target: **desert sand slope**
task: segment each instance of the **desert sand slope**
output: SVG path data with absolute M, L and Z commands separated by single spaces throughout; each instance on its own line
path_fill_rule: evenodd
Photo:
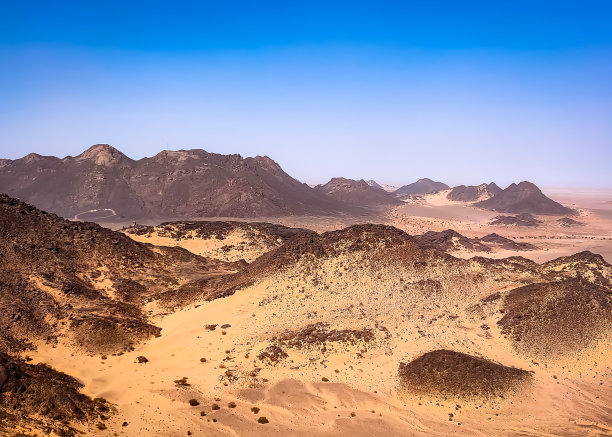
M 185 285 L 185 297 L 179 291 L 174 313 L 157 316 L 152 322 L 161 328 L 161 335 L 124 354 L 101 359 L 73 352 L 66 346 L 50 347 L 40 343 L 33 362 L 45 362 L 84 381 L 84 394 L 104 397 L 118 410 L 107 423 L 109 435 L 222 435 L 548 435 L 605 435 L 612 432 L 612 360 L 607 319 L 611 313 L 605 297 L 609 290 L 608 264 L 590 261 L 589 254 L 541 265 L 520 257 L 494 261 L 484 258 L 458 259 L 435 249 L 424 249 L 406 233 L 389 226 L 363 225 L 321 234 L 297 234 L 214 287 L 199 280 Z M 531 349 L 517 349 L 514 334 L 505 327 L 505 317 L 537 324 L 545 317 L 551 319 L 578 311 L 586 301 L 585 319 L 592 319 L 587 329 L 602 333 L 577 344 L 572 339 L 583 334 L 575 324 L 561 324 L 564 333 L 556 341 L 574 355 L 566 357 L 532 355 Z M 543 294 L 543 304 L 536 293 L 512 291 L 544 283 L 553 291 Z M 588 288 L 555 288 L 566 281 L 588 281 Z M 163 301 L 153 301 L 146 308 L 155 309 Z

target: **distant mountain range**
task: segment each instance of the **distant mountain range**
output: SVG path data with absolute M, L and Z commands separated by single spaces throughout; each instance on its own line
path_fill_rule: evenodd
M 244 158 L 239 155 L 221 155 L 198 149 L 161 152 L 152 157 L 133 160 L 109 145 L 97 144 L 75 157 L 61 158 L 31 154 L 16 160 L 0 159 L 0 191 L 67 218 L 86 220 L 132 220 L 148 218 L 186 219 L 200 217 L 264 217 L 302 215 L 325 216 L 356 215 L 370 215 L 386 208 L 402 204 L 401 200 L 412 195 L 424 195 L 450 189 L 447 197 L 453 201 L 474 202 L 474 206 L 500 212 L 568 215 L 575 212 L 546 197 L 532 182 L 513 184 L 503 190 L 493 183 L 476 186 L 457 186 L 452 189 L 446 184 L 425 178 L 397 189 L 372 181 L 333 178 L 326 184 L 311 187 L 293 178 L 269 157 Z
M 165 217 L 245 217 L 291 215 L 334 215 L 353 211 L 345 205 L 289 176 L 278 164 L 268 157 L 243 158 L 239 155 L 221 155 L 198 150 L 162 151 L 153 157 L 133 160 L 109 145 L 95 145 L 76 157 L 59 158 L 34 154 L 15 160 L 6 160 L 0 163 L 0 191 L 62 216 L 71 218 L 91 210 L 106 209 L 117 215 L 132 219 L 154 216 Z

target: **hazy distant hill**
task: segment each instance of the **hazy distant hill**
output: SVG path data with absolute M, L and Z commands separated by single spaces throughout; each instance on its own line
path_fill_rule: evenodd
M 429 194 L 450 188 L 449 186 L 443 183 L 434 181 L 428 178 L 421 178 L 417 182 L 407 185 L 401 187 L 394 192 L 394 194 L 402 196 L 411 195 L 425 194 Z
M 503 190 L 494 183 L 492 182 L 488 184 L 484 183 L 477 186 L 470 186 L 460 185 L 455 187 L 448 193 L 447 197 L 449 200 L 465 202 L 474 202 L 484 200 L 494 196 Z
M 365 182 L 369 185 L 369 186 L 377 188 L 384 189 L 382 185 L 381 185 L 377 182 L 374 180 L 369 180 Z
M 380 184 L 374 180 L 366 180 L 367 184 L 374 187 L 380 188 L 386 191 L 387 192 L 392 192 L 397 191 L 398 187 L 392 185 L 386 184 Z
M 162 151 L 153 157 L 133 160 L 109 145 L 95 145 L 76 157 L 61 158 L 31 154 L 21 159 L 0 161 L 0 191 L 29 202 L 41 208 L 70 218 L 90 210 L 109 209 L 104 214 L 136 219 L 149 216 L 174 217 L 219 216 L 247 217 L 304 214 L 335 215 L 345 211 L 346 206 L 289 176 L 278 164 L 268 157 L 243 158 L 239 155 L 221 155 L 200 150 Z M 85 213 L 82 219 L 96 219 Z
M 517 184 L 513 183 L 505 189 L 489 199 L 473 204 L 475 206 L 500 212 L 513 213 L 524 213 L 556 215 L 563 215 L 574 214 L 575 211 L 560 204 L 552 200 L 543 194 L 539 188 L 531 182 L 524 181 Z
M 315 188 L 330 197 L 349 204 L 367 207 L 370 206 L 380 206 L 387 205 L 402 204 L 402 202 L 379 186 L 372 185 L 364 180 L 355 180 L 343 178 L 333 178 L 324 185 L 318 185 Z

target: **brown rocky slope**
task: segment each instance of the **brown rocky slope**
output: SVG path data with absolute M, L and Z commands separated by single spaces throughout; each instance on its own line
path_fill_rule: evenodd
M 22 349 L 39 340 L 56 341 L 61 337 L 93 352 L 108 352 L 126 348 L 131 343 L 158 333 L 158 329 L 147 322 L 141 307 L 157 292 L 178 287 L 185 281 L 236 270 L 237 266 L 219 261 L 206 259 L 179 248 L 157 248 L 136 242 L 124 235 L 92 223 L 72 222 L 42 211 L 8 196 L 0 195 L 0 328 L 2 332 L 0 343 L 3 350 Z

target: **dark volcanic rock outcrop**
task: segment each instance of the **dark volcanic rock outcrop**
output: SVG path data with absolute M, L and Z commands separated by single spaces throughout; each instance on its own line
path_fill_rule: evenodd
M 494 183 L 492 182 L 488 184 L 483 184 L 476 186 L 468 186 L 462 185 L 454 187 L 448 194 L 447 198 L 452 201 L 469 202 L 474 202 L 491 198 L 503 190 Z
M 560 257 L 544 263 L 540 265 L 539 271 L 544 274 L 562 274 L 568 277 L 575 278 L 581 278 L 607 287 L 612 288 L 612 265 L 606 262 L 602 256 L 588 251 L 584 251 L 568 256 Z
M 400 196 L 416 195 L 425 194 L 429 194 L 450 188 L 449 186 L 443 183 L 434 181 L 428 178 L 423 178 L 411 184 L 403 186 L 397 189 L 393 194 Z
M 289 176 L 277 163 L 267 157 L 244 158 L 239 155 L 221 155 L 199 150 L 163 151 L 153 157 L 133 161 L 109 145 L 95 145 L 77 157 L 58 158 L 33 154 L 17 160 L 6 160 L 0 168 L 0 191 L 28 202 L 42 209 L 70 218 L 91 210 L 108 209 L 110 214 L 132 219 L 147 217 L 207 217 L 218 216 L 233 217 L 272 216 L 302 214 L 336 215 L 343 212 L 347 207 Z
M 513 183 L 509 186 L 489 199 L 474 204 L 474 206 L 495 211 L 518 214 L 521 213 L 526 213 L 548 215 L 562 215 L 575 214 L 574 210 L 567 208 L 545 196 L 537 186 L 527 181 L 523 181 L 518 184 Z
M 402 204 L 402 202 L 379 186 L 374 186 L 363 180 L 355 180 L 343 178 L 333 178 L 324 185 L 316 185 L 316 189 L 337 200 L 349 204 L 366 207 L 373 206 L 389 206 Z
M 568 227 L 579 226 L 583 225 L 583 223 L 568 217 L 564 217 L 557 220 L 557 224 L 560 226 L 564 227 Z
M 589 346 L 590 342 L 599 338 L 608 338 L 612 333 L 612 289 L 608 286 L 599 285 L 584 279 L 568 279 L 559 281 L 550 281 L 528 285 L 512 290 L 505 296 L 503 304 L 504 317 L 498 322 L 503 334 L 511 339 L 516 350 L 530 357 L 545 358 L 560 358 L 580 351 Z
M 424 234 L 413 236 L 413 240 L 423 247 L 428 248 L 435 248 L 442 251 L 449 252 L 461 250 L 480 252 L 491 252 L 493 247 L 500 249 L 517 250 L 517 251 L 526 250 L 534 250 L 538 247 L 528 243 L 518 243 L 511 239 L 503 237 L 497 234 L 493 233 L 480 238 L 469 238 L 451 229 L 443 231 L 429 231 Z
M 449 350 L 436 350 L 425 354 L 409 363 L 400 363 L 399 372 L 400 385 L 402 389 L 418 394 L 446 397 L 476 397 L 489 399 L 504 396 L 508 391 L 516 388 L 530 378 L 530 373 L 524 370 L 506 366 L 481 358 Z
M 82 386 L 77 380 L 65 374 L 54 370 L 42 364 L 31 365 L 0 352 L 0 435 L 13 435 L 18 426 L 30 426 L 46 428 L 48 434 L 71 436 L 81 434 L 70 426 L 69 422 L 90 422 L 101 417 L 108 418 L 111 408 L 102 398 L 93 400 L 79 392 Z
M 544 222 L 539 220 L 531 214 L 527 213 L 523 213 L 515 216 L 511 216 L 501 215 L 495 217 L 488 223 L 491 225 L 518 226 L 525 226 L 536 227 Z
M 521 242 L 517 242 L 513 240 L 499 235 L 495 233 L 492 233 L 478 239 L 480 241 L 486 244 L 495 246 L 502 249 L 511 250 L 523 251 L 532 250 L 536 250 L 539 248 L 533 244 Z
M 423 247 L 432 247 L 443 251 L 456 250 L 465 250 L 486 252 L 490 252 L 491 248 L 481 242 L 477 239 L 471 239 L 451 229 L 439 232 L 433 231 L 429 231 L 424 234 L 414 236 L 413 238 L 417 243 Z

